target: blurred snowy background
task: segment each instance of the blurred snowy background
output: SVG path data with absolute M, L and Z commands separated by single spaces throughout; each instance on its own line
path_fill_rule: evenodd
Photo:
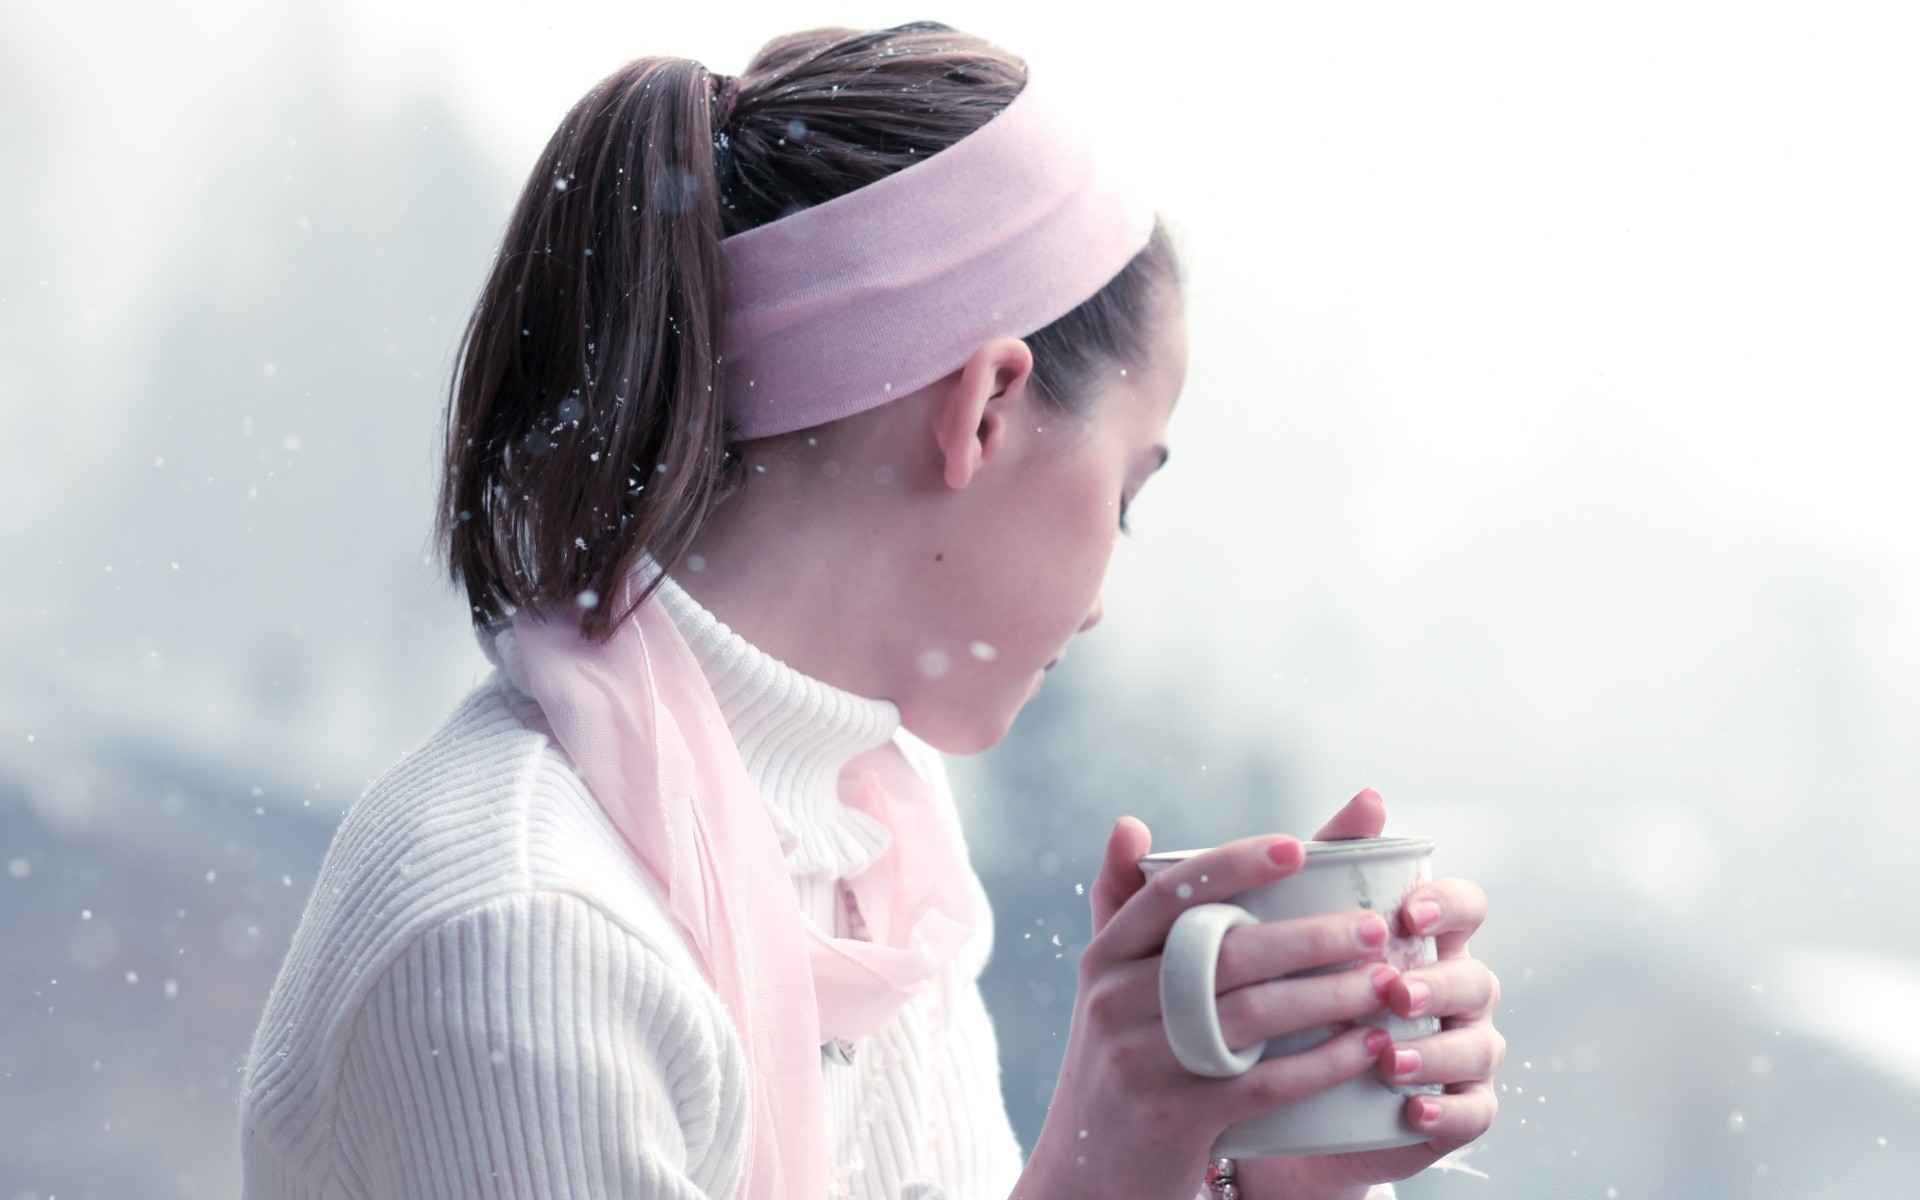
M 1145 492 L 1110 577 L 1108 615 L 992 753 L 953 764 L 1000 926 L 990 978 L 1010 1109 L 1029 1142 L 1043 1114 L 1066 1028 L 1089 879 L 1113 818 L 1138 813 L 1167 848 L 1314 824 L 1362 785 L 1387 795 L 1392 831 L 1437 836 L 1439 870 L 1480 880 L 1494 908 L 1477 950 L 1504 978 L 1510 1054 L 1499 1125 L 1460 1165 L 1402 1185 L 1406 1198 L 1689 1195 L 1676 1176 L 1754 1182 L 1772 1196 L 1920 1195 L 1920 903 L 1914 898 L 1920 793 L 1920 20 L 1899 5 L 1364 5 L 885 3 L 609 4 L 0 1 L 0 1114 L 0 1200 L 229 1197 L 238 1190 L 235 1082 L 259 1009 L 337 818 L 371 778 L 427 735 L 484 670 L 458 602 L 425 562 L 439 412 L 452 348 L 522 176 L 565 108 L 624 58 L 673 51 L 736 72 L 766 36 L 821 23 L 878 26 L 928 16 L 998 39 L 1091 100 L 1152 169 L 1189 261 L 1193 373 L 1172 427 L 1173 465 Z

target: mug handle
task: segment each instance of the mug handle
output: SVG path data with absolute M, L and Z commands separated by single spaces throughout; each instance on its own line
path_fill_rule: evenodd
M 1159 990 L 1166 1036 L 1177 1060 L 1188 1070 L 1200 1075 L 1219 1078 L 1239 1076 L 1261 1060 L 1265 1040 L 1236 1052 L 1227 1046 L 1220 1026 L 1216 1002 L 1216 972 L 1220 943 L 1226 931 L 1233 926 L 1257 923 L 1257 918 L 1241 907 L 1227 903 L 1207 903 L 1189 908 L 1176 919 L 1164 943 L 1159 970 Z

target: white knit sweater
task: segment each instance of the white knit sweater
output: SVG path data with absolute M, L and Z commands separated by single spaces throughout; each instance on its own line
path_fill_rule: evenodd
M 250 1200 L 729 1197 L 743 1171 L 745 1101 L 742 1050 L 718 996 L 701 976 L 650 879 L 555 744 L 537 706 L 496 670 L 428 741 L 379 778 L 347 814 L 333 841 L 257 1031 L 241 1096 L 244 1194 Z M 927 991 L 854 1049 L 851 1063 L 823 1061 L 836 1196 L 1006 1198 L 1023 1165 L 1000 1095 L 996 1041 L 976 984 L 993 936 L 988 923 Z M 805 917 L 840 934 L 837 880 L 862 870 L 887 844 L 883 827 L 837 799 L 837 771 L 852 755 L 896 738 L 958 826 L 940 756 L 901 728 L 892 703 L 861 698 L 796 672 L 735 636 L 668 578 L 659 594 L 700 660 L 788 853 L 788 868 Z
M 496 669 L 428 740 L 379 778 L 347 813 L 332 842 L 255 1036 L 240 1097 L 244 1200 L 398 1200 L 726 1198 L 742 1175 L 746 1105 L 742 1051 L 720 998 L 702 977 L 648 876 L 556 745 L 536 704 Z M 992 943 L 990 921 L 927 991 L 854 1049 L 851 1062 L 823 1061 L 834 1195 L 881 1200 L 1004 1200 L 1023 1167 L 1000 1092 L 996 1041 L 976 983 Z M 668 578 L 657 594 L 693 648 L 778 830 L 802 913 L 819 927 L 845 934 L 837 884 L 879 855 L 889 836 L 875 821 L 838 801 L 837 771 L 853 754 L 896 739 L 959 828 L 940 755 L 899 726 L 897 709 L 803 676 L 737 637 Z

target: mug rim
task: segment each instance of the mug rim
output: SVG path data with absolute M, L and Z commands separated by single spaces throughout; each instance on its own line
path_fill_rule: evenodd
M 1302 840 L 1307 861 L 1341 860 L 1355 858 L 1379 858 L 1432 850 L 1436 840 L 1427 836 L 1361 838 L 1323 841 Z M 1143 870 L 1149 867 L 1165 867 L 1206 852 L 1214 847 L 1155 852 L 1139 858 L 1136 862 Z

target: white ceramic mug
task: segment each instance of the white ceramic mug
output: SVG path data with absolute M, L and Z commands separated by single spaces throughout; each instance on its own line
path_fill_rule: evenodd
M 1261 1060 L 1306 1051 L 1336 1035 L 1338 1027 L 1322 1024 L 1236 1050 L 1225 1045 L 1216 1004 L 1216 970 L 1221 938 L 1232 925 L 1321 915 L 1356 908 L 1374 910 L 1388 923 L 1389 937 L 1381 950 L 1350 963 L 1301 971 L 1291 978 L 1348 970 L 1358 962 L 1381 961 L 1403 971 L 1436 961 L 1433 938 L 1399 936 L 1396 915 L 1409 891 L 1430 878 L 1431 838 L 1372 838 L 1306 843 L 1304 863 L 1292 876 L 1236 894 L 1228 903 L 1199 904 L 1183 912 L 1170 931 L 1162 952 L 1159 981 L 1164 1023 L 1175 1055 L 1190 1071 L 1216 1077 L 1237 1076 Z M 1439 1084 L 1392 1085 L 1373 1070 L 1289 1105 L 1239 1121 L 1225 1130 L 1211 1151 L 1217 1156 L 1257 1157 L 1381 1149 L 1429 1140 L 1405 1121 L 1402 1112 L 1406 1096 L 1443 1091 Z M 1382 1026 L 1398 1043 L 1439 1032 L 1437 1017 L 1403 1019 L 1383 1009 L 1358 1023 Z M 1148 877 L 1203 850 L 1155 853 L 1138 860 Z

